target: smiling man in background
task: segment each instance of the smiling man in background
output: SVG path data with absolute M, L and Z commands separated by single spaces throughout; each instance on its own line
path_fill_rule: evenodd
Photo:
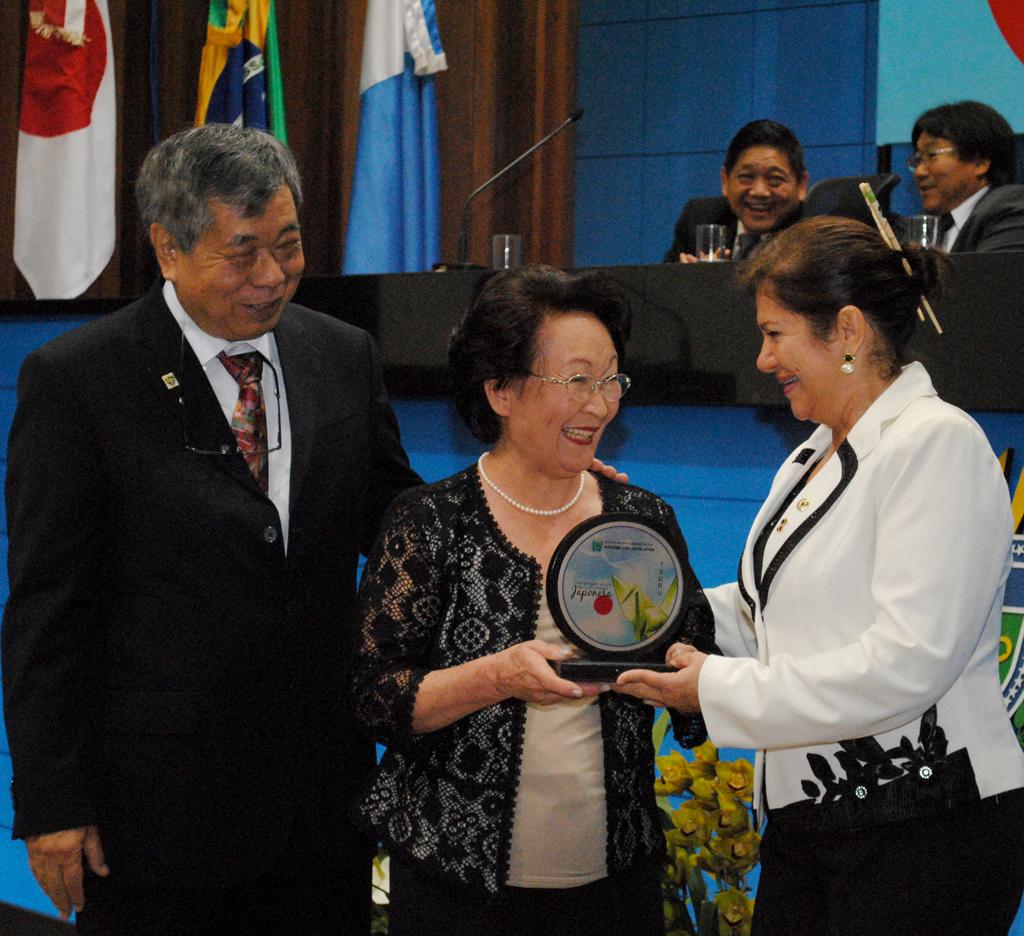
M 907 161 L 920 195 L 924 212 L 940 216 L 941 245 L 950 252 L 1024 251 L 1024 185 L 1013 184 L 1016 171 L 1016 141 L 1011 127 L 1001 115 L 988 105 L 974 101 L 961 101 L 927 110 L 917 120 L 911 133 L 915 151 Z
M 664 257 L 664 262 L 692 262 L 696 260 L 696 227 L 701 224 L 720 224 L 727 228 L 726 243 L 734 260 L 753 257 L 766 237 L 799 220 L 808 185 L 809 176 L 804 163 L 802 145 L 789 128 L 772 120 L 760 119 L 747 124 L 731 139 L 721 171 L 721 196 L 693 198 L 686 203 L 675 227 L 674 241 Z

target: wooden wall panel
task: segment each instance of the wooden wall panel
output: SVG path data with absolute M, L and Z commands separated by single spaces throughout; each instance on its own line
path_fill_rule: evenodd
M 488 3 L 459 0 L 441 6 L 439 17 L 450 70 L 438 77 L 439 120 L 442 160 L 442 257 L 453 260 L 457 254 L 460 216 L 467 197 L 474 189 L 561 123 L 576 106 L 576 59 L 577 3 L 566 0 L 536 0 L 530 4 L 512 0 L 494 0 Z M 569 129 L 474 199 L 470 209 L 469 261 L 487 265 L 490 260 L 490 238 L 495 233 L 518 233 L 523 235 L 525 260 L 565 265 L 572 262 L 574 129 Z
M 564 119 L 575 105 L 576 0 L 438 0 L 438 22 L 450 69 L 436 77 L 441 164 L 442 258 L 455 258 L 462 206 L 469 192 Z M 289 139 L 302 173 L 306 196 L 302 218 L 309 274 L 331 274 L 340 271 L 358 127 L 358 90 L 366 0 L 279 0 L 277 7 Z M 108 0 L 112 24 L 118 105 L 117 243 L 112 261 L 85 295 L 91 297 L 132 296 L 146 290 L 157 271 L 132 199 L 135 173 L 153 141 L 149 52 L 151 4 L 145 0 Z M 573 149 L 571 129 L 476 200 L 472 212 L 470 260 L 489 263 L 491 233 L 509 231 L 523 234 L 526 260 L 571 263 Z M 194 115 L 198 69 L 206 26 L 206 2 L 163 2 L 157 4 L 159 137 L 191 125 Z M 31 291 L 13 265 L 13 205 L 17 144 L 17 118 L 27 20 L 28 0 L 0 0 L 0 18 L 16 54 L 0 57 L 0 190 L 8 195 L 0 201 L 0 298 L 31 298 Z

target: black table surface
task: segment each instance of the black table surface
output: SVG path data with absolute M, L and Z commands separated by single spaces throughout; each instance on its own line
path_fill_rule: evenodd
M 635 380 L 630 395 L 634 402 L 766 406 L 784 403 L 774 381 L 758 373 L 754 364 L 760 343 L 752 298 L 737 285 L 737 264 L 712 264 L 603 267 L 630 294 L 633 310 L 633 328 L 623 369 Z M 954 256 L 955 278 L 949 294 L 933 304 L 945 334 L 938 335 L 929 322 L 920 323 L 911 344 L 912 357 L 925 363 L 941 396 L 964 409 L 978 411 L 1024 411 L 1024 387 L 1017 371 L 1024 345 L 1024 254 L 966 254 Z M 434 273 L 303 277 L 295 301 L 366 328 L 380 343 L 389 393 L 401 397 L 446 396 L 446 357 L 449 334 L 491 271 L 469 271 Z M 129 298 L 58 301 L 0 301 L 0 319 L 105 314 L 128 303 Z

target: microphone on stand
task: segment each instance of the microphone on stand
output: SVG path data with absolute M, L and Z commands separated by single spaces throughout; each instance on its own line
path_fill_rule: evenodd
M 454 264 L 440 264 L 434 269 L 481 269 L 480 265 L 467 263 L 468 249 L 468 226 L 470 205 L 475 197 L 490 186 L 514 167 L 568 127 L 582 118 L 585 109 L 578 106 L 561 124 L 470 193 L 466 200 L 462 213 L 458 251 L 458 261 Z

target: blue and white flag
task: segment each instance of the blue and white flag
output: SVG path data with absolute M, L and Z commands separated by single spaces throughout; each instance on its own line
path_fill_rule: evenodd
M 345 274 L 427 271 L 440 257 L 440 190 L 434 74 L 447 68 L 437 26 L 434 0 L 368 0 L 361 73 L 360 121 L 343 268 Z

